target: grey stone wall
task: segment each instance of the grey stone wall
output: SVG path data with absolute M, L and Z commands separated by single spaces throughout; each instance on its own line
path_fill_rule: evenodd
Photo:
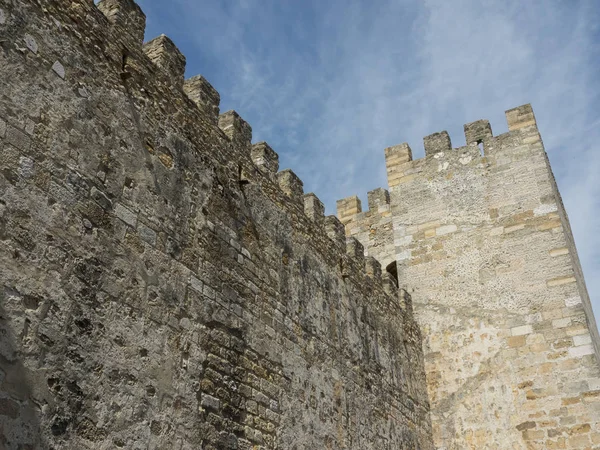
M 433 449 L 420 332 L 407 307 L 406 295 L 383 286 L 378 265 L 365 257 L 356 241 L 346 241 L 341 224 L 333 217 L 324 218 L 322 205 L 315 195 L 303 195 L 302 182 L 290 171 L 277 172 L 277 155 L 265 142 L 251 146 L 251 127 L 233 111 L 217 116 L 219 95 L 202 77 L 183 82 L 185 58 L 165 36 L 142 46 L 144 15 L 131 0 L 105 0 L 96 7 L 92 1 L 3 0 L 0 11 L 0 447 L 10 449 L 40 448 L 213 449 Z

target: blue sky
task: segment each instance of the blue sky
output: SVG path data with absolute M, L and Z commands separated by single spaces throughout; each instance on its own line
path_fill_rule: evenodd
M 532 103 L 572 225 L 596 317 L 600 320 L 600 61 L 600 3 L 596 0 L 321 0 L 137 0 L 147 15 L 146 40 L 163 33 L 172 38 L 187 57 L 187 76 L 203 74 L 221 94 L 221 111 L 235 109 L 252 125 L 254 141 L 266 140 L 280 154 L 280 168 L 292 168 L 304 182 L 306 192 L 314 191 L 326 204 L 328 214 L 335 213 L 335 200 L 357 193 L 366 206 L 366 192 L 386 184 L 383 148 L 408 141 L 416 158 L 423 156 L 422 136 L 447 129 L 455 147 L 465 144 L 461 125 L 482 118 L 489 119 L 495 135 L 508 131 L 503 111 L 525 103 Z

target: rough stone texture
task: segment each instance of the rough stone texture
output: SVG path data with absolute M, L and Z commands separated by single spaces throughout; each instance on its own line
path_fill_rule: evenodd
M 186 80 L 183 87 L 185 92 L 190 99 L 195 102 L 199 109 L 204 110 L 206 118 L 211 118 L 214 124 L 218 123 L 220 95 L 202 75 L 197 75 Z
M 389 268 L 396 278 L 395 265 L 395 253 L 392 218 L 389 193 L 383 189 L 379 188 L 368 193 L 369 210 L 362 212 L 360 202 L 356 196 L 337 201 L 337 213 L 341 221 L 345 223 L 346 234 L 357 238 L 364 246 L 366 255 L 376 258 L 380 263 L 384 271 Z
M 443 132 L 438 132 L 425 137 L 424 138 L 424 144 L 425 154 L 428 156 L 438 153 L 451 150 L 452 148 L 451 141 L 447 131 L 441 131 Z
M 143 45 L 143 51 L 146 55 L 155 65 L 159 67 L 170 77 L 173 84 L 180 86 L 184 84 L 184 75 L 186 63 L 186 58 L 177 48 L 171 39 L 164 35 L 160 35 L 147 43 Z M 196 103 L 198 103 L 197 98 L 191 98 Z
M 568 221 L 530 105 L 525 105 L 506 112 L 510 132 L 493 138 L 488 121 L 478 121 L 465 126 L 468 147 L 440 149 L 450 141 L 439 134 L 424 140 L 431 149 L 425 158 L 413 161 L 407 144 L 385 149 L 391 200 L 395 249 L 392 256 L 398 261 L 399 283 L 413 293 L 414 312 L 422 328 L 435 446 L 441 449 L 600 449 L 600 341 Z M 362 241 L 368 254 L 377 255 L 381 248 L 359 225 L 364 220 L 359 213 L 354 219 L 346 217 L 346 232 Z M 376 256 L 382 261 L 390 260 L 390 254 Z M 484 143 L 485 157 L 477 146 Z
M 180 84 L 182 58 L 174 46 L 163 44 L 155 56 L 166 65 L 156 66 L 142 50 L 144 15 L 131 0 L 104 0 L 97 8 L 91 0 L 63 1 L 6 0 L 0 3 L 0 256 L 0 448 L 13 449 L 412 449 L 433 449 L 420 332 L 402 296 L 377 275 L 376 265 L 356 253 L 348 255 L 342 225 L 333 216 L 320 221 L 322 206 L 316 197 L 302 197 L 301 181 L 287 170 L 273 177 L 274 155 L 263 145 L 259 168 L 252 161 L 251 127 L 232 111 L 215 118 L 216 97 L 206 85 Z M 23 47 L 26 34 L 37 42 L 36 53 Z

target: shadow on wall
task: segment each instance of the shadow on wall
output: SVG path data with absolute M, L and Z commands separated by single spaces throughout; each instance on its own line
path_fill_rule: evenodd
M 20 347 L 19 343 L 27 334 L 30 323 L 24 314 L 19 316 L 9 315 L 6 309 L 6 305 L 11 302 L 25 300 L 19 296 L 13 296 L 10 289 L 4 287 L 0 292 L 0 448 L 8 450 L 19 450 L 48 449 L 49 447 L 45 442 L 41 428 L 39 417 L 41 405 L 34 404 L 28 371 L 24 366 L 22 361 L 23 353 Z M 15 332 L 20 329 L 20 333 Z
M 390 274 L 391 275 L 396 287 L 400 286 L 399 285 L 398 274 L 397 263 L 398 262 L 394 261 L 393 262 L 389 264 L 386 268 L 386 272 Z

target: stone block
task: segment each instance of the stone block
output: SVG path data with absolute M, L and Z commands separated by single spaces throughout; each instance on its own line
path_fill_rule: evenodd
M 452 150 L 452 146 L 450 138 L 446 130 L 440 132 L 434 133 L 424 138 L 424 142 L 425 152 L 426 156 L 430 156 L 438 153 L 450 151 Z

